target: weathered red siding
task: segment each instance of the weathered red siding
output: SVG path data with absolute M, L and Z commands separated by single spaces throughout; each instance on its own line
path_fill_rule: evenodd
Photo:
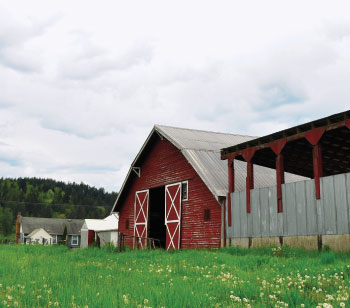
M 220 247 L 221 227 L 221 209 L 219 204 L 202 180 L 179 150 L 166 139 L 158 139 L 151 149 L 147 149 L 148 153 L 141 166 L 141 178 L 135 176 L 130 188 L 126 191 L 126 196 L 119 207 L 120 214 L 119 227 L 119 231 L 126 234 L 133 235 L 134 227 L 134 210 L 135 192 L 142 190 L 188 180 L 188 201 L 182 201 L 181 234 L 180 248 L 216 247 Z M 204 210 L 210 210 L 210 221 L 204 221 Z M 129 230 L 125 229 L 127 224 L 126 220 L 129 220 Z

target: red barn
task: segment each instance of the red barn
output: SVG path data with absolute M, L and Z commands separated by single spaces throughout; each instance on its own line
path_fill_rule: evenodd
M 111 212 L 119 211 L 119 232 L 128 235 L 141 238 L 152 238 L 160 240 L 160 246 L 166 249 L 220 247 L 225 233 L 223 229 L 225 219 L 224 214 L 225 201 L 228 190 L 228 179 L 227 162 L 220 160 L 220 149 L 255 138 L 253 137 L 186 129 L 156 125 L 151 132 L 132 164 Z M 264 167 L 256 166 L 255 173 L 255 187 L 275 185 L 275 171 Z M 246 179 L 246 163 L 237 160 L 235 180 L 237 189 L 244 190 Z M 145 246 L 145 240 L 139 240 L 139 245 Z M 134 245 L 132 238 L 127 245 Z

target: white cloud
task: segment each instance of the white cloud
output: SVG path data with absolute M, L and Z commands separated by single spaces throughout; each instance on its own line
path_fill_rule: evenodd
M 350 29 L 348 19 L 349 3 L 341 0 L 335 5 L 325 1 L 262 1 L 245 2 L 179 1 L 172 3 L 161 1 L 104 1 L 100 3 L 81 1 L 48 2 L 35 0 L 30 2 L 0 1 L 0 164 L 4 176 L 45 176 L 67 181 L 82 181 L 112 190 L 119 189 L 130 164 L 155 123 L 177 126 L 253 135 L 262 135 L 350 108 L 350 92 L 347 82 L 350 76 Z

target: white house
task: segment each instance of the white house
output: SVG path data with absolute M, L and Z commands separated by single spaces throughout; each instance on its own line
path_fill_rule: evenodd
M 30 243 L 41 244 L 51 245 L 53 242 L 53 237 L 47 232 L 42 228 L 38 228 L 38 229 L 33 230 L 30 234 L 26 236 L 26 243 Z
M 19 243 L 25 243 L 30 241 L 30 235 L 35 231 L 42 229 L 51 236 L 51 241 L 47 244 L 56 244 L 60 242 L 58 241 L 64 240 L 63 237 L 64 229 L 67 228 L 67 236 L 68 242 L 67 244 L 69 248 L 76 248 L 80 247 L 80 237 L 81 228 L 85 220 L 79 219 L 63 219 L 51 218 L 29 217 L 24 217 L 19 214 L 17 217 L 16 227 L 16 237 Z

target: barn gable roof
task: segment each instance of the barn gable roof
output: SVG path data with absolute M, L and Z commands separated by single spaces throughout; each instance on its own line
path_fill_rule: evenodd
M 184 156 L 206 185 L 216 199 L 227 194 L 228 178 L 227 161 L 221 160 L 220 149 L 254 139 L 258 137 L 256 137 L 199 130 L 181 128 L 159 125 L 155 125 L 136 157 L 133 162 L 125 179 L 112 210 L 114 211 L 123 192 L 126 184 L 129 178 L 132 173 L 133 167 L 137 167 L 137 163 L 150 141 L 152 136 L 156 134 L 166 139 L 179 149 Z M 254 169 L 255 186 L 256 188 L 276 185 L 276 170 L 256 165 Z M 236 160 L 235 163 L 235 183 L 237 191 L 245 189 L 246 167 L 246 162 Z M 286 182 L 292 182 L 305 179 L 291 174 L 286 174 Z

